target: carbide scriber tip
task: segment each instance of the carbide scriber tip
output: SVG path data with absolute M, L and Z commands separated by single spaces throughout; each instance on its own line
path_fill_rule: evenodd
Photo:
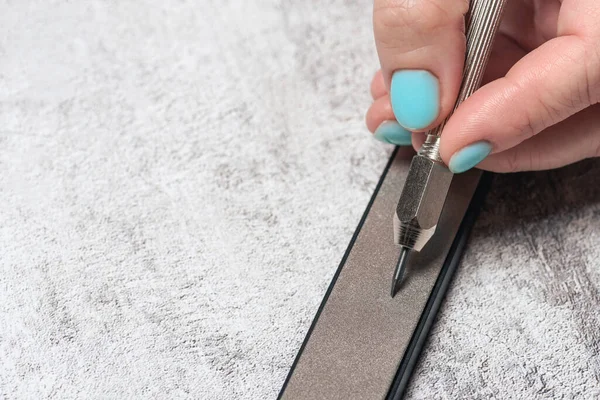
M 401 285 L 405 270 L 409 252 L 409 249 L 403 246 L 402 245 L 401 249 L 397 264 L 395 269 L 394 276 L 391 289 L 391 297 L 393 298 L 397 292 L 400 285 Z

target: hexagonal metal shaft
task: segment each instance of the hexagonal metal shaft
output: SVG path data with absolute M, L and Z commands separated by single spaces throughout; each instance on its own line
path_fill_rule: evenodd
M 453 175 L 444 165 L 419 154 L 413 158 L 402 194 L 396 209 L 394 221 L 394 237 L 395 243 L 412 250 L 421 251 L 425 245 L 434 234 L 443 209 Z

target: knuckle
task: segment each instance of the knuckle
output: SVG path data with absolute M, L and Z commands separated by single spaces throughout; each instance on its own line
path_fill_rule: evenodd
M 589 45 L 586 50 L 587 54 L 587 61 L 585 67 L 585 93 L 587 97 L 588 104 L 593 105 L 600 102 L 600 44 L 597 42 Z
M 520 142 L 529 139 L 547 127 L 553 124 L 552 121 L 558 111 L 553 107 L 543 102 L 539 96 L 534 96 L 535 101 L 538 102 L 535 107 L 531 106 L 514 109 L 514 118 L 510 118 L 508 126 L 512 136 Z M 513 104 L 517 100 L 515 95 L 522 93 L 525 88 L 516 82 L 509 81 L 511 85 L 510 89 L 505 92 L 503 99 L 506 104 Z
M 572 36 L 569 49 L 559 56 L 566 64 L 579 66 L 581 67 L 576 69 L 579 84 L 572 96 L 576 96 L 572 101 L 578 105 L 584 104 L 589 105 L 597 104 L 600 100 L 600 29 L 596 35 L 584 34 Z
M 520 166 L 519 162 L 520 158 L 519 151 L 518 147 L 512 149 L 505 153 L 505 157 L 502 159 L 504 160 L 502 168 L 502 172 L 512 173 L 520 171 Z
M 516 119 L 516 123 L 512 126 L 512 130 L 515 134 L 514 133 L 514 137 L 520 142 L 524 141 L 534 136 L 539 130 L 537 119 L 533 117 L 529 111 L 525 110 L 522 113 L 522 117 Z
M 539 115 L 535 116 L 530 116 L 528 124 L 531 128 L 532 136 L 562 120 L 568 116 L 568 111 L 574 107 L 574 103 L 572 99 L 562 100 L 558 97 L 555 102 L 545 101 L 538 97 L 539 107 L 533 109 L 539 110 Z
M 598 40 L 600 37 L 582 36 L 575 36 L 568 51 L 563 56 L 568 63 L 582 67 L 576 70 L 581 72 L 578 75 L 578 85 L 573 96 L 577 96 L 572 101 L 579 105 L 583 104 L 588 105 L 597 104 L 600 100 L 600 47 Z

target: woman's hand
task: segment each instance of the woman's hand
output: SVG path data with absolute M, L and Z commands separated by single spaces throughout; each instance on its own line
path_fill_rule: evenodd
M 461 173 L 477 165 L 483 169 L 500 172 L 556 168 L 586 158 L 600 156 L 600 105 L 596 105 L 600 100 L 600 0 L 509 0 L 484 80 L 485 84 L 460 106 L 450 119 L 441 136 L 440 154 L 453 173 Z M 459 89 L 465 53 L 464 16 L 468 8 L 468 0 L 374 0 L 374 29 L 377 48 L 382 68 L 374 77 L 371 88 L 374 101 L 367 114 L 367 127 L 382 141 L 402 145 L 411 143 L 418 149 L 425 135 L 410 132 L 425 132 L 440 123 L 452 111 Z

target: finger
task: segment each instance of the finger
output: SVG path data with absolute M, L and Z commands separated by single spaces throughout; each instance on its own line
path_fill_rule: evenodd
M 529 170 L 541 170 L 558 168 L 586 158 L 600 156 L 600 105 L 595 105 L 578 113 L 564 121 L 549 128 L 517 146 L 500 153 L 494 154 L 477 166 L 479 168 L 496 172 L 513 172 Z
M 490 152 L 498 153 L 515 146 L 547 128 L 565 119 L 598 101 L 598 84 L 600 80 L 600 67 L 593 54 L 590 44 L 576 35 L 558 37 L 546 43 L 523 58 L 512 67 L 506 76 L 484 86 L 463 103 L 450 119 L 443 132 L 440 147 L 440 154 L 453 172 L 458 173 L 471 168 L 484 159 Z
M 390 102 L 389 95 L 385 95 L 375 101 L 368 110 L 366 118 L 367 126 L 374 135 L 374 138 L 385 143 L 403 146 L 410 146 L 412 139 L 412 133 L 397 123 L 394 118 Z
M 377 99 L 373 103 L 368 110 L 366 116 L 366 124 L 369 131 L 374 132 L 379 126 L 382 122 L 390 120 L 393 121 L 395 120 L 390 101 L 389 95 L 385 95 Z
M 375 75 L 372 80 L 370 88 L 371 94 L 373 99 L 376 100 L 388 93 L 386 88 L 381 70 L 379 70 Z
M 382 76 L 390 94 L 394 113 L 399 123 L 408 129 L 421 131 L 438 124 L 452 109 L 458 93 L 464 61 L 465 46 L 464 25 L 464 15 L 468 9 L 468 0 L 374 0 L 373 20 L 376 45 L 382 69 Z

